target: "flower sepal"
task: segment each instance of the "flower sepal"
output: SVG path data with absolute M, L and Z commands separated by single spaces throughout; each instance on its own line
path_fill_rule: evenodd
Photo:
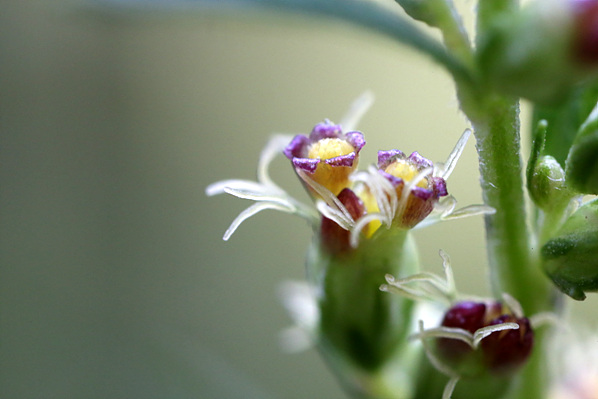
M 312 284 L 318 288 L 318 305 L 321 318 L 318 340 L 323 350 L 329 357 L 339 359 L 358 370 L 373 372 L 384 368 L 398 356 L 406 346 L 412 322 L 413 302 L 406 298 L 387 295 L 379 290 L 379 286 L 388 272 L 403 276 L 414 273 L 418 266 L 417 252 L 408 231 L 396 229 L 385 230 L 370 239 L 362 241 L 359 246 L 340 257 L 330 251 L 317 234 L 310 248 L 307 259 L 307 275 Z

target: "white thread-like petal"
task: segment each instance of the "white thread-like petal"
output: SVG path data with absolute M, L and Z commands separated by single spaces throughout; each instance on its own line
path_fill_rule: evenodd
M 426 340 L 422 338 L 422 344 L 424 347 L 425 352 L 429 360 L 436 369 L 448 376 L 452 378 L 459 378 L 452 369 L 441 362 L 434 354 L 430 349 Z M 424 327 L 423 320 L 420 320 L 418 324 L 419 324 L 419 328 L 420 334 L 424 332 Z
M 250 217 L 264 210 L 269 209 L 276 210 L 287 213 L 295 213 L 295 207 L 291 208 L 283 206 L 277 203 L 264 202 L 260 202 L 252 205 L 240 213 L 233 221 L 223 236 L 223 240 L 227 241 L 233 233 L 234 233 L 241 223 Z
M 472 216 L 492 214 L 496 213 L 496 210 L 494 208 L 484 205 L 470 205 L 452 212 L 442 217 L 443 220 L 450 220 L 463 218 Z
M 351 105 L 349 109 L 343 118 L 342 118 L 340 123 L 342 127 L 344 132 L 348 132 L 352 131 L 356 129 L 359 122 L 363 116 L 369 109 L 373 103 L 375 98 L 373 92 L 368 90 L 358 97 Z
M 377 213 L 370 213 L 365 215 L 359 219 L 354 224 L 351 229 L 350 239 L 350 243 L 351 247 L 356 248 L 358 245 L 361 232 L 371 221 L 378 220 L 383 221 L 384 215 Z
M 292 141 L 293 136 L 289 135 L 280 134 L 272 136 L 262 151 L 259 158 L 257 174 L 258 178 L 258 181 L 267 185 L 276 186 L 276 184 L 270 179 L 268 171 L 269 165 L 276 156 L 282 155 L 284 148 Z
M 519 329 L 519 324 L 510 322 L 506 323 L 502 323 L 481 328 L 475 331 L 473 335 L 473 347 L 477 348 L 482 339 L 483 339 L 495 332 L 497 332 L 509 329 Z
M 514 297 L 509 294 L 505 292 L 502 295 L 504 301 L 507 306 L 517 318 L 523 318 L 524 314 L 523 309 L 520 303 Z
M 207 196 L 212 196 L 222 194 L 226 192 L 225 189 L 228 188 L 237 190 L 241 190 L 264 194 L 273 193 L 279 193 L 281 190 L 277 188 L 252 181 L 247 180 L 233 179 L 215 182 L 207 186 L 205 191 Z
M 418 301 L 422 299 L 420 294 L 417 290 L 409 288 L 409 287 L 393 285 L 383 284 L 379 287 L 380 291 L 397 294 L 403 297 L 416 301 Z
M 242 199 L 248 199 L 256 201 L 265 202 L 274 202 L 283 205 L 293 206 L 291 204 L 292 198 L 285 193 L 257 192 L 227 187 L 223 189 L 225 193 L 226 193 Z
M 442 399 L 450 399 L 452 396 L 452 392 L 453 394 L 456 385 L 460 379 L 459 377 L 452 377 L 447 383 L 445 386 L 443 393 Z
M 443 167 L 443 169 L 440 173 L 440 177 L 446 180 L 450 176 L 456 165 L 458 160 L 459 159 L 472 132 L 471 129 L 466 129 L 458 141 L 448 158 Z
M 445 273 L 446 284 L 450 299 L 455 299 L 457 291 L 454 276 L 452 269 L 449 255 L 444 250 L 440 249 L 439 254 L 443 261 L 443 269 Z
M 459 340 L 468 344 L 470 347 L 475 348 L 474 343 L 474 336 L 469 331 L 459 328 L 445 327 L 441 326 L 436 328 L 424 330 L 413 336 L 415 338 L 423 339 L 434 338 L 445 338 Z
M 352 217 L 349 212 L 339 199 L 329 190 L 324 186 L 320 184 L 311 178 L 307 173 L 302 170 L 297 170 L 297 174 L 303 179 L 306 184 L 319 194 L 322 200 L 329 206 L 334 209 L 336 209 L 343 213 L 347 221 L 351 221 L 353 223 L 354 221 Z
M 332 208 L 322 200 L 318 200 L 316 203 L 316 207 L 321 214 L 327 218 L 332 220 L 336 223 L 342 228 L 346 230 L 351 230 L 354 224 L 353 220 L 348 220 L 344 214 L 338 210 Z

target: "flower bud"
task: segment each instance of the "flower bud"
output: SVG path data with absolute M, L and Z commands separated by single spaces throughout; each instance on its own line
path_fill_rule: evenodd
M 518 318 L 510 314 L 504 314 L 489 322 L 488 326 L 504 323 L 513 322 L 519 324 L 519 329 L 515 330 L 505 330 L 491 334 L 481 341 L 481 349 L 485 356 L 485 361 L 489 369 L 492 373 L 502 375 L 509 374 L 524 364 L 531 353 L 533 346 L 534 335 L 528 318 Z
M 531 175 L 531 179 L 528 185 L 531 197 L 536 205 L 541 208 L 548 211 L 562 208 L 569 202 L 571 195 L 565 184 L 565 172 L 555 158 L 551 156 L 543 156 L 537 162 Z
M 541 249 L 544 270 L 560 290 L 574 299 L 579 300 L 584 300 L 588 291 L 598 291 L 598 200 L 594 200 L 583 205 L 571 216 L 567 220 L 554 237 L 549 240 Z
M 328 189 L 334 195 L 338 195 L 342 189 L 349 186 L 349 176 L 357 166 L 359 153 L 365 142 L 362 133 L 356 131 L 343 133 L 340 125 L 335 125 L 328 120 L 315 126 L 309 136 L 297 135 L 284 150 L 284 154 L 291 160 L 296 170 L 307 172 L 312 180 Z
M 598 9 L 595 0 L 537 0 L 524 6 L 519 10 L 502 15 L 479 41 L 478 61 L 486 77 L 496 90 L 519 97 L 524 97 L 536 102 L 547 103 L 558 102 L 578 84 L 596 75 L 598 54 L 596 40 L 596 21 Z
M 475 335 L 476 331 L 486 327 L 507 323 L 515 323 L 519 325 L 519 329 L 507 329 L 494 332 L 482 339 L 478 347 L 473 347 L 462 341 L 451 338 L 438 338 L 436 344 L 436 354 L 440 360 L 462 377 L 474 377 L 489 374 L 497 376 L 504 376 L 512 373 L 525 363 L 531 352 L 533 345 L 533 331 L 527 318 L 514 316 L 510 310 L 497 301 L 489 303 L 465 301 L 456 304 L 446 312 L 442 323 L 443 327 L 461 329 Z

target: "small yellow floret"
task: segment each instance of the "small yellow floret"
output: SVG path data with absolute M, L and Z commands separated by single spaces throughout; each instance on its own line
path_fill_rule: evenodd
M 341 139 L 335 138 L 326 138 L 316 142 L 310 146 L 308 153 L 308 158 L 313 159 L 328 159 L 344 155 L 347 155 L 355 151 L 352 145 L 345 141 Z
M 403 179 L 403 181 L 408 182 L 414 179 L 420 172 L 416 167 L 403 160 L 397 160 L 388 165 L 385 172 L 393 176 Z M 425 178 L 419 181 L 416 185 L 422 188 L 428 188 L 428 180 Z

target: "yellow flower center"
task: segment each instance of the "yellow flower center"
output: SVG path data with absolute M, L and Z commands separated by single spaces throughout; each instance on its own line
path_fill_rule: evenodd
M 386 167 L 385 172 L 393 176 L 403 179 L 403 181 L 408 182 L 414 179 L 420 172 L 415 166 L 403 160 L 396 160 Z M 422 188 L 428 188 L 428 179 L 424 178 L 419 181 L 416 185 Z
M 349 176 L 356 166 L 356 161 L 352 167 L 344 166 L 332 166 L 320 161 L 315 172 L 312 177 L 315 181 L 329 189 L 334 195 L 338 195 L 342 189 L 349 186 Z M 353 146 L 344 140 L 336 138 L 325 138 L 311 145 L 308 151 L 308 158 L 325 160 L 344 155 L 347 155 L 355 151 Z
M 308 153 L 308 158 L 313 159 L 328 159 L 344 155 L 347 155 L 354 151 L 354 147 L 344 140 L 336 138 L 326 138 L 313 143 L 310 147 Z

